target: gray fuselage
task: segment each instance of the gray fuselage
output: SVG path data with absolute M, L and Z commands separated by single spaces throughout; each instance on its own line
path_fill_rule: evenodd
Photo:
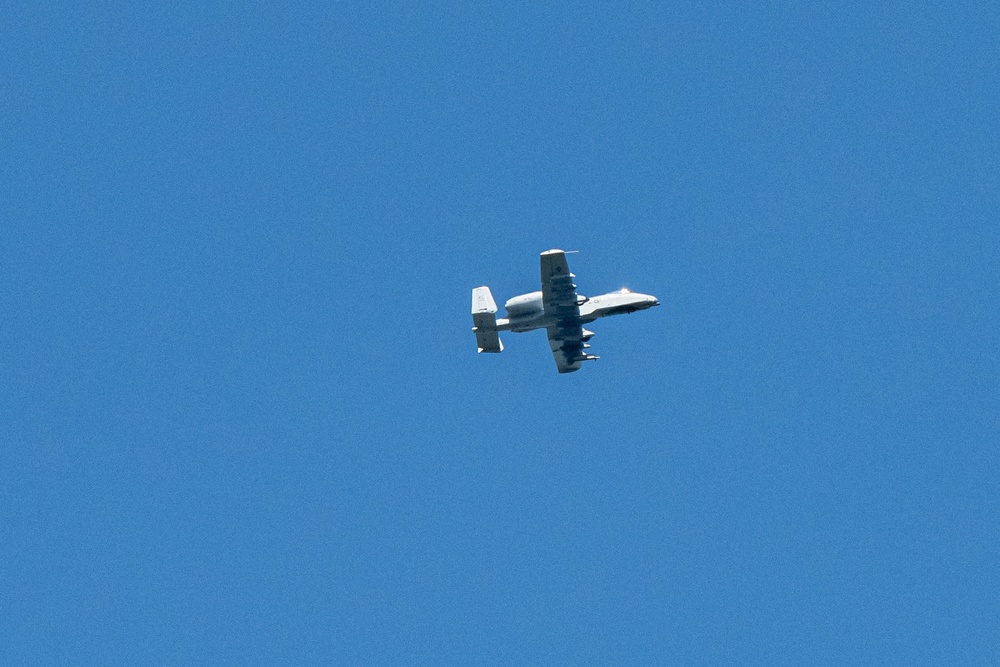
M 590 298 L 580 296 L 579 317 L 579 324 L 587 324 L 604 317 L 644 310 L 660 304 L 654 296 L 621 290 Z M 499 331 L 524 332 L 553 326 L 559 323 L 554 315 L 543 310 L 541 292 L 534 292 L 510 299 L 506 305 L 509 317 L 497 319 L 495 328 Z

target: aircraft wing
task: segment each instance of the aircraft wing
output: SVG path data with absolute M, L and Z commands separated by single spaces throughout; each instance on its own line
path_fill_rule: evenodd
M 579 306 L 579 298 L 576 292 L 576 286 L 573 280 L 575 276 L 570 272 L 564 251 L 559 250 L 549 250 L 541 254 L 540 269 L 544 311 L 559 318 L 565 317 L 578 319 L 580 315 Z
M 583 360 L 590 358 L 585 353 L 585 346 L 583 340 L 583 329 L 579 322 L 575 323 L 568 321 L 566 323 L 554 326 L 548 327 L 547 332 L 550 345 L 559 373 L 569 373 L 580 369 Z
M 547 329 L 549 341 L 559 372 L 566 373 L 578 370 L 581 366 L 581 362 L 594 357 L 585 353 L 586 347 L 583 340 L 584 332 L 580 319 L 579 298 L 574 281 L 575 276 L 570 272 L 564 251 L 559 250 L 551 250 L 541 254 L 541 282 L 544 312 L 554 316 L 557 322 Z

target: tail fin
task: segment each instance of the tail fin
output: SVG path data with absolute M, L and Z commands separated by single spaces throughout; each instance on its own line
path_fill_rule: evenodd
M 503 350 L 503 345 L 499 338 L 496 319 L 497 306 L 488 287 L 483 286 L 474 289 L 472 295 L 472 315 L 474 324 L 473 331 L 475 333 L 479 352 L 487 352 L 498 353 Z

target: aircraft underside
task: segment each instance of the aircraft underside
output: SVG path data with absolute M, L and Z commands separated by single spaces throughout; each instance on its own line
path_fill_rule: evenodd
M 504 349 L 497 333 L 504 331 L 519 333 L 545 328 L 559 373 L 578 371 L 582 362 L 599 358 L 585 351 L 591 346 L 587 342 L 595 334 L 582 326 L 604 317 L 633 312 L 660 305 L 655 297 L 623 290 L 589 298 L 578 294 L 563 251 L 552 250 L 541 253 L 541 291 L 524 294 L 508 300 L 505 304 L 508 317 L 496 319 L 497 307 L 488 287 L 474 288 L 472 313 L 479 352 L 498 353 Z

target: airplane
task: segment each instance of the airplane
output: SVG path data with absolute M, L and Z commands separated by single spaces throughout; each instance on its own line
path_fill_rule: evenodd
M 589 298 L 576 293 L 575 275 L 570 272 L 564 250 L 554 249 L 540 253 L 541 290 L 513 297 L 505 303 L 507 318 L 496 319 L 497 306 L 488 286 L 473 288 L 472 299 L 473 332 L 476 336 L 479 353 L 500 353 L 504 348 L 499 336 L 500 331 L 523 332 L 545 328 L 559 374 L 580 370 L 582 362 L 600 358 L 585 351 L 591 346 L 586 342 L 595 334 L 582 326 L 604 317 L 643 310 L 660 305 L 657 297 L 633 292 L 625 289 Z

